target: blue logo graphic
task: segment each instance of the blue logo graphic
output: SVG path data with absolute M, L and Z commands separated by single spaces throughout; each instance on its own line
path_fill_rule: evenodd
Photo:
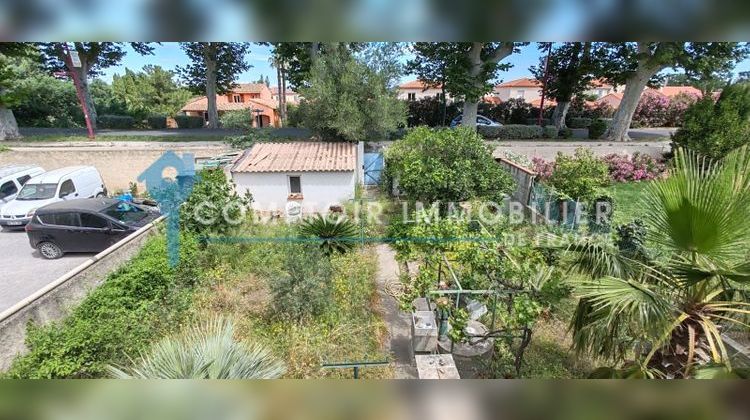
M 187 199 L 197 181 L 195 172 L 194 157 L 193 153 L 184 153 L 181 157 L 172 151 L 167 151 L 157 160 L 138 176 L 138 181 L 145 183 L 149 195 L 159 203 L 160 211 L 167 217 L 167 240 L 168 260 L 170 265 L 175 266 L 179 261 L 179 213 L 181 204 Z M 164 172 L 173 168 L 176 174 L 174 179 L 166 176 Z

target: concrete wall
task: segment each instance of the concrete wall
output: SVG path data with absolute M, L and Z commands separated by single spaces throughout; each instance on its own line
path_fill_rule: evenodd
M 62 319 L 87 296 L 90 291 L 100 285 L 108 275 L 130 260 L 140 249 L 148 237 L 154 234 L 156 225 L 164 218 L 160 218 L 118 243 L 91 258 L 37 292 L 0 314 L 0 371 L 7 370 L 15 357 L 26 352 L 25 342 L 27 323 L 32 322 L 38 325 L 43 325 Z
M 12 147 L 10 151 L 0 152 L 0 165 L 23 163 L 41 165 L 46 171 L 72 165 L 94 165 L 100 172 L 110 193 L 120 189 L 127 189 L 130 182 L 135 182 L 140 174 L 167 150 L 173 150 L 180 154 L 188 152 L 194 154 L 196 158 L 212 157 L 230 151 L 229 147 L 221 143 L 172 146 L 162 144 L 156 145 L 141 144 L 108 146 L 106 140 L 101 140 L 103 144 L 98 146 L 64 147 L 64 144 L 46 147 Z M 140 185 L 142 191 L 145 185 Z
M 496 162 L 509 172 L 515 181 L 516 183 L 516 188 L 511 195 L 511 199 L 524 205 L 528 205 L 536 174 L 531 170 L 521 166 L 507 159 L 500 157 L 495 157 Z
M 348 200 L 354 197 L 355 184 L 357 179 L 355 171 L 340 172 L 305 172 L 271 173 L 233 173 L 232 177 L 236 185 L 237 192 L 242 195 L 248 190 L 253 196 L 252 209 L 264 211 L 284 211 L 289 198 L 289 186 L 288 179 L 289 175 L 300 176 L 303 200 L 294 199 L 302 205 L 303 212 L 326 212 L 331 204 L 343 204 Z

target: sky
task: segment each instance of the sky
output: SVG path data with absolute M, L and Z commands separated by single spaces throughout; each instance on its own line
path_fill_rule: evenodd
M 102 78 L 110 83 L 114 74 L 124 74 L 126 68 L 133 70 L 139 70 L 147 64 L 158 65 L 171 70 L 178 65 L 184 65 L 188 63 L 188 58 L 180 48 L 178 43 L 164 43 L 156 46 L 154 55 L 148 56 L 141 56 L 128 46 L 126 55 L 119 65 L 106 69 Z M 269 63 L 271 48 L 253 44 L 246 58 L 248 63 L 252 65 L 251 69 L 239 75 L 237 82 L 253 82 L 258 80 L 260 76 L 268 76 L 272 87 L 276 85 L 276 73 Z M 514 54 L 505 59 L 514 66 L 507 71 L 500 72 L 496 83 L 530 76 L 529 67 L 538 63 L 541 55 L 536 45 L 533 43 L 521 49 L 520 53 Z M 750 59 L 746 59 L 738 64 L 734 72 L 750 71 Z M 405 75 L 401 81 L 407 81 L 416 78 L 411 75 Z M 410 55 L 406 55 L 402 58 L 404 62 L 409 59 Z

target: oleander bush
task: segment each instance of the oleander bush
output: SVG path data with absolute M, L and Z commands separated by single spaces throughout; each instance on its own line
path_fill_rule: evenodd
M 603 161 L 608 165 L 610 177 L 613 182 L 620 182 L 650 180 L 655 179 L 661 176 L 665 169 L 665 164 L 648 155 L 636 152 L 632 156 L 624 154 L 610 154 L 603 157 Z

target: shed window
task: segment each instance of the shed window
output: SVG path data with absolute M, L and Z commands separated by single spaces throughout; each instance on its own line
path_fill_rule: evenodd
M 233 95 L 233 99 L 235 103 L 239 103 L 243 102 L 243 99 L 241 95 Z
M 407 93 L 407 99 L 410 101 L 415 101 L 416 99 L 416 93 Z
M 289 182 L 290 194 L 300 194 L 302 193 L 301 188 L 301 181 L 300 176 L 290 176 L 289 178 Z

